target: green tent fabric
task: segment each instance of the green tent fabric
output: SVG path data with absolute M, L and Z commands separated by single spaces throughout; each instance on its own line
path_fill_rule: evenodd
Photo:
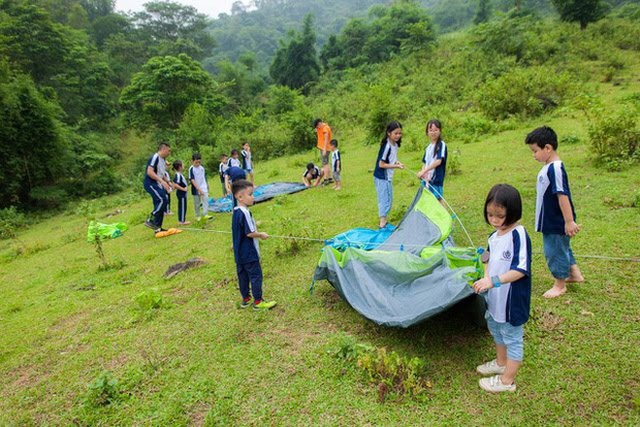
M 314 275 L 314 280 L 328 280 L 337 291 L 355 310 L 376 323 L 388 326 L 409 327 L 445 310 L 463 299 L 475 296 L 470 284 L 484 274 L 480 256 L 476 248 L 454 247 L 450 235 L 452 228 L 452 218 L 429 191 L 420 188 L 411 206 L 398 226 L 386 241 L 373 250 L 365 250 L 349 246 L 342 251 L 325 245 Z
M 128 230 L 128 226 L 124 223 L 120 222 L 119 223 L 107 224 L 91 221 L 89 224 L 87 234 L 87 242 L 95 242 L 97 239 L 102 240 L 116 238 L 122 236 L 124 231 Z

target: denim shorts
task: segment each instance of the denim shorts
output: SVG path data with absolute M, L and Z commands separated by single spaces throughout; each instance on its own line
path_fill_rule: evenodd
M 427 185 L 427 186 L 430 192 L 439 200 L 443 198 L 443 194 L 444 194 L 443 190 L 443 186 L 438 186 L 430 184 Z
M 341 180 L 340 172 L 334 171 L 333 173 L 333 177 L 335 182 L 340 182 Z
M 507 350 L 507 359 L 515 361 L 523 361 L 523 341 L 524 325 L 514 326 L 507 322 L 503 323 L 496 322 L 487 310 L 485 317 L 487 321 L 487 325 L 490 332 L 494 339 L 495 344 L 499 345 L 506 346 Z
M 376 190 L 378 199 L 378 203 L 379 217 L 386 217 L 389 213 L 391 209 L 392 203 L 392 181 L 381 179 L 374 177 L 374 183 Z
M 570 244 L 570 237 L 566 235 L 556 234 L 549 234 L 543 233 L 543 249 L 547 264 L 550 271 L 554 278 L 562 280 L 568 278 L 570 274 L 570 267 L 576 263 Z

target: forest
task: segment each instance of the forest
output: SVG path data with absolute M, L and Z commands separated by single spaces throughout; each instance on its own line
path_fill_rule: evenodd
M 602 59 L 609 81 L 626 66 L 626 52 L 638 53 L 638 1 L 584 2 L 534 0 L 426 1 L 400 0 L 389 3 L 366 1 L 267 0 L 253 3 L 251 9 L 237 1 L 231 13 L 210 20 L 192 7 L 169 1 L 149 1 L 142 12 L 127 14 L 115 12 L 113 0 L 3 0 L 0 11 L 0 104 L 3 112 L 0 127 L 0 177 L 5 184 L 0 191 L 0 208 L 14 212 L 41 212 L 65 206 L 72 199 L 109 194 L 136 186 L 140 179 L 140 165 L 150 149 L 160 140 L 170 140 L 184 158 L 191 151 L 201 151 L 213 163 L 218 153 L 247 140 L 256 145 L 259 157 L 266 158 L 308 149 L 314 136 L 309 122 L 317 115 L 331 116 L 340 127 L 363 127 L 373 139 L 389 117 L 409 118 L 422 109 L 434 110 L 460 121 L 461 138 L 469 140 L 483 132 L 504 128 L 513 120 L 533 117 L 581 98 L 588 118 L 605 120 L 593 110 L 597 99 L 588 98 L 589 64 Z M 615 154 L 607 163 L 622 163 L 637 158 L 634 146 L 621 158 Z M 624 121 L 633 123 L 632 109 L 620 108 Z

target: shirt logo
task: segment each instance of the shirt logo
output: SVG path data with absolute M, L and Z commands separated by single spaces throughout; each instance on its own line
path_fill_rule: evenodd
M 510 261 L 512 257 L 512 253 L 511 252 L 507 250 L 502 253 L 502 261 Z

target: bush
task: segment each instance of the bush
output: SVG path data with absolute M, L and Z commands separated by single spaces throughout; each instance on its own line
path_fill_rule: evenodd
M 94 381 L 87 385 L 87 392 L 85 398 L 85 402 L 92 406 L 105 406 L 117 400 L 119 394 L 118 387 L 118 382 L 109 371 L 105 370 L 99 374 Z
M 476 102 L 480 110 L 489 117 L 495 119 L 504 119 L 511 116 L 532 117 L 537 117 L 547 110 L 553 109 L 562 103 L 565 98 L 574 90 L 571 76 L 565 72 L 558 73 L 549 67 L 533 67 L 525 69 L 517 68 L 496 79 L 490 81 L 480 88 L 476 96 Z
M 640 143 L 640 115 L 638 110 L 633 108 L 629 108 L 608 114 L 601 115 L 596 121 L 592 122 L 589 128 L 589 137 L 593 150 L 595 163 L 611 171 L 616 171 L 620 170 L 625 166 L 632 163 L 637 163 L 640 159 L 640 154 L 638 150 Z
M 0 240 L 14 238 L 18 229 L 26 228 L 27 224 L 27 220 L 25 215 L 17 210 L 15 206 L 3 209 L 0 209 Z

